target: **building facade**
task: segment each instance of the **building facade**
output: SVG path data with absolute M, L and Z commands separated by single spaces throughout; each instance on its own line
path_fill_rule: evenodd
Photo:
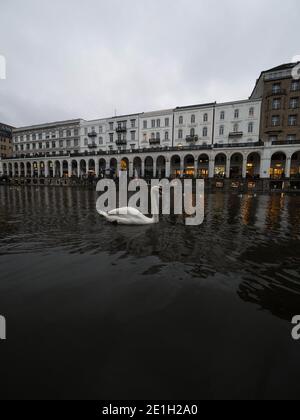
M 108 124 L 106 119 L 98 119 L 100 120 L 87 121 L 81 120 L 80 125 L 80 152 L 86 153 L 101 152 L 106 152 L 108 149 L 107 141 L 108 135 Z
M 216 104 L 214 131 L 214 144 L 222 147 L 226 145 L 243 144 L 247 143 L 250 145 L 254 144 L 260 141 L 260 129 L 261 107 L 261 100 L 248 100 L 246 101 L 242 101 L 220 104 Z
M 133 150 L 138 149 L 139 145 L 139 114 L 131 114 L 133 115 L 118 116 L 111 118 L 107 120 L 107 132 L 106 139 L 107 151 L 111 152 L 116 151 Z
M 251 98 L 256 98 L 262 100 L 262 112 L 260 136 L 263 141 L 275 144 L 279 142 L 288 144 L 296 140 L 300 140 L 300 122 L 299 118 L 300 100 L 300 79 L 294 79 L 292 74 L 295 64 L 288 64 L 263 72 L 258 80 Z
M 270 177 L 279 177 L 284 176 L 286 166 L 292 168 L 292 174 L 296 176 L 298 172 L 294 163 L 294 159 L 289 163 L 285 153 L 285 149 L 290 146 L 299 144 L 300 136 L 300 117 L 299 113 L 300 105 L 300 75 L 295 77 L 294 69 L 299 68 L 299 64 L 292 63 L 279 66 L 266 71 L 262 72 L 251 95 L 251 99 L 258 99 L 262 101 L 261 110 L 260 133 L 260 137 L 265 144 L 278 147 L 279 151 L 274 159 L 277 163 L 271 170 Z
M 187 146 L 211 146 L 213 143 L 213 126 L 214 122 L 215 102 L 210 104 L 196 105 L 194 106 L 178 107 L 174 110 L 174 146 L 182 147 Z
M 12 134 L 13 127 L 10 126 L 6 124 L 0 123 L 0 158 L 4 158 L 3 159 L 11 157 L 13 153 Z
M 300 93 L 299 79 L 293 77 L 294 64 L 281 66 L 262 73 L 249 100 L 221 103 L 202 104 L 146 113 L 142 113 L 89 121 L 81 119 L 13 129 L 13 156 L 0 160 L 0 173 L 13 177 L 47 177 L 54 178 L 65 177 L 102 176 L 106 175 L 117 176 L 120 169 L 127 169 L 129 176 L 162 177 L 197 177 L 215 179 L 226 179 L 274 180 L 279 184 L 291 179 L 300 188 L 300 123 L 298 114 Z
M 173 109 L 169 109 L 171 110 L 166 110 L 154 112 L 140 114 L 140 120 L 139 143 L 141 148 L 146 149 L 156 148 L 161 149 L 171 147 L 173 146 L 173 128 L 174 116 Z
M 13 156 L 19 158 L 26 158 L 52 156 L 63 155 L 67 156 L 72 153 L 78 153 L 81 151 L 80 136 L 80 128 L 81 120 L 71 120 L 69 121 L 57 122 L 31 126 L 13 129 Z

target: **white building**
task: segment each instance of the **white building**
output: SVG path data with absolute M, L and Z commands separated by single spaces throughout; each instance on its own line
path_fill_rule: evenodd
M 173 142 L 173 120 L 174 116 L 173 109 L 166 110 L 153 112 L 140 114 L 140 124 L 139 122 L 140 129 L 139 134 L 140 146 L 142 149 L 155 148 L 160 148 L 171 147 Z
M 90 152 L 107 151 L 108 149 L 107 141 L 108 137 L 108 124 L 106 119 L 98 119 L 100 120 L 86 121 L 82 120 L 80 126 L 81 152 Z
M 139 114 L 131 114 L 133 115 L 118 116 L 111 118 L 107 119 L 106 142 L 107 150 L 110 151 L 119 150 L 117 151 L 128 150 L 133 150 L 139 148 Z
M 241 101 L 218 104 L 216 105 L 214 131 L 214 144 L 220 146 L 244 143 L 248 143 L 251 144 L 259 142 L 261 110 L 261 100 L 247 100 L 245 101 Z
M 81 151 L 80 136 L 80 125 L 83 120 L 77 119 L 78 120 L 73 120 L 49 123 L 24 127 L 13 129 L 13 154 L 17 157 L 33 157 L 47 155 L 52 156 L 64 154 L 67 155 L 71 153 L 78 153 Z
M 196 106 L 177 107 L 174 111 L 174 146 L 184 147 L 185 146 L 210 146 L 213 142 L 213 133 L 214 109 L 215 103 L 209 103 L 211 104 L 195 105 Z

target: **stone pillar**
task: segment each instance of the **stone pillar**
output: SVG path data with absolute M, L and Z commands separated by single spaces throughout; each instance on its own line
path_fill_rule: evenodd
M 52 165 L 53 171 L 52 170 L 53 175 L 53 177 L 54 179 L 56 175 L 55 170 L 55 161 L 52 161 Z
M 72 174 L 72 164 L 71 160 L 68 160 L 68 177 L 71 178 Z
M 63 161 L 61 161 L 59 162 L 60 166 L 60 176 L 62 179 L 63 175 Z
M 244 157 L 242 169 L 242 178 L 246 179 L 247 175 L 247 157 Z
M 285 176 L 286 178 L 290 178 L 291 170 L 291 157 L 289 157 L 288 159 L 287 157 L 285 168 Z
M 183 176 L 185 167 L 184 162 L 184 158 L 181 158 L 180 163 L 180 168 L 181 176 Z
M 129 161 L 129 178 L 133 178 L 134 174 L 133 171 L 134 173 L 133 168 L 133 161 Z
M 120 173 L 119 173 L 121 166 L 119 161 L 117 159 L 116 174 L 117 178 L 121 177 L 120 176 Z
M 75 161 L 77 162 L 77 177 L 80 178 L 81 176 L 80 164 L 80 160 Z
M 270 177 L 271 159 L 269 158 L 263 158 L 262 156 L 261 160 L 260 175 L 261 180 L 262 179 L 269 179 Z
M 145 176 L 145 160 L 142 160 L 141 169 L 141 177 L 144 178 Z
M 14 179 L 15 175 L 15 163 L 13 163 L 12 166 L 12 176 Z
M 45 178 L 48 178 L 49 176 L 49 163 L 47 160 L 45 163 L 44 161 L 45 169 Z
M 194 177 L 197 178 L 198 178 L 198 158 L 196 158 L 194 164 L 194 172 L 195 170 Z
M 99 158 L 95 159 L 95 170 L 96 176 L 98 179 L 99 175 L 99 159 L 97 159 Z
M 24 176 L 26 179 L 27 175 L 27 162 L 24 162 Z
M 171 164 L 170 160 L 166 160 L 166 166 L 165 170 L 166 174 L 166 178 L 170 178 L 171 174 Z
M 209 175 L 208 175 L 210 179 L 214 178 L 215 172 L 215 158 L 210 158 L 209 163 Z
M 231 159 L 227 157 L 226 158 L 226 179 L 229 179 L 230 177 L 231 160 Z
M 38 176 L 40 179 L 42 171 L 41 170 L 41 166 L 42 162 L 40 160 L 38 163 Z
M 153 159 L 153 177 L 156 178 L 157 174 L 157 161 L 155 156 Z

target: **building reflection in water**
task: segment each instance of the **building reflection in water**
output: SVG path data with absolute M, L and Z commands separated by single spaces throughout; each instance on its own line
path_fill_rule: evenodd
M 0 187 L 0 249 L 1 255 L 17 253 L 41 253 L 46 254 L 55 250 L 63 254 L 84 254 L 99 255 L 105 253 L 131 259 L 154 257 L 158 263 L 166 267 L 172 264 L 181 264 L 184 271 L 201 285 L 202 280 L 226 287 L 242 299 L 268 311 L 281 318 L 290 319 L 292 315 L 299 312 L 300 276 L 300 264 L 299 247 L 300 231 L 299 196 L 273 195 L 245 195 L 217 193 L 205 196 L 205 222 L 199 227 L 186 227 L 182 216 L 163 216 L 159 225 L 140 227 L 111 226 L 95 212 L 96 193 L 92 190 L 65 188 L 30 187 L 16 188 Z

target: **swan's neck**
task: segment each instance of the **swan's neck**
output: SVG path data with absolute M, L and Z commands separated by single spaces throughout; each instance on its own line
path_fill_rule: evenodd
M 159 191 L 151 190 L 151 205 L 152 219 L 154 223 L 158 223 L 159 221 Z

